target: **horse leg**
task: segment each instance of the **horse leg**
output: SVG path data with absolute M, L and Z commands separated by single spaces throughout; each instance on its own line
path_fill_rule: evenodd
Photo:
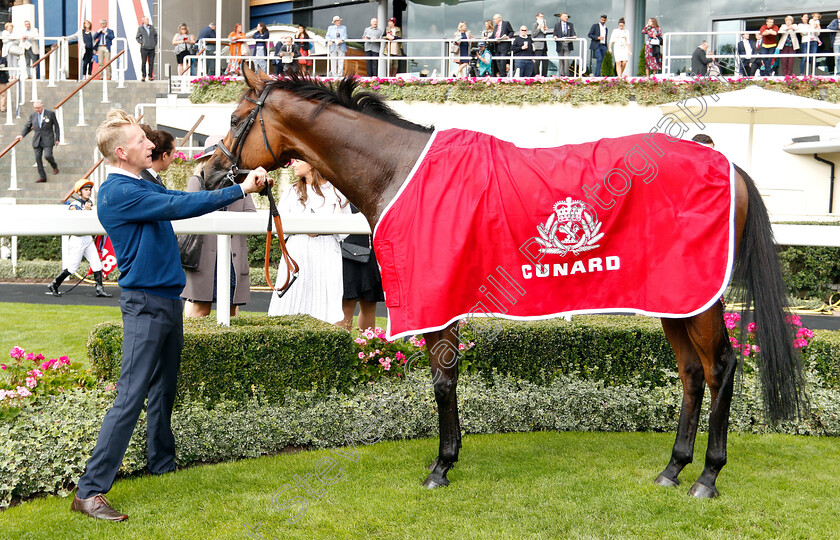
M 687 331 L 685 319 L 668 319 L 662 318 L 661 322 L 667 338 L 675 353 L 680 377 L 683 384 L 683 396 L 676 437 L 669 464 L 655 479 L 656 484 L 669 487 L 679 485 L 678 476 L 685 466 L 693 461 L 694 447 L 704 391 L 704 373 L 701 361 Z
M 457 321 L 443 330 L 424 334 L 429 353 L 435 398 L 439 417 L 439 455 L 430 467 L 431 472 L 422 485 L 429 489 L 448 485 L 447 473 L 457 461 L 461 440 L 456 391 L 458 372 L 458 342 L 456 329 Z
M 695 346 L 703 364 L 705 378 L 710 390 L 711 401 L 709 417 L 709 436 L 704 468 L 700 476 L 688 493 L 699 498 L 712 498 L 718 495 L 715 484 L 720 471 L 727 461 L 727 437 L 736 363 L 736 356 L 730 344 L 722 316 L 724 307 L 717 302 L 713 307 L 703 313 L 689 319 L 686 326 L 690 337 Z

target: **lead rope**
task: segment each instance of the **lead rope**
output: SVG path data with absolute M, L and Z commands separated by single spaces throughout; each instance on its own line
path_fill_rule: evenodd
M 299 267 L 289 253 L 286 244 L 281 220 L 270 188 L 266 185 L 266 195 L 269 201 L 270 209 L 267 229 L 264 268 L 266 280 L 267 284 L 278 297 L 282 298 L 298 277 Z M 278 241 L 280 247 L 283 260 L 286 266 L 286 278 L 283 286 L 279 288 L 275 288 L 271 281 L 269 273 L 272 233 L 273 232 L 272 225 L 276 225 Z

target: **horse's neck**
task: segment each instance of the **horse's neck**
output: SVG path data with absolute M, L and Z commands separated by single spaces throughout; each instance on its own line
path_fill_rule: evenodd
M 318 115 L 318 125 L 313 125 L 307 134 L 301 136 L 302 154 L 351 202 L 358 207 L 372 225 L 376 223 L 381 213 L 397 192 L 419 157 L 431 134 L 405 129 L 364 115 L 328 108 Z

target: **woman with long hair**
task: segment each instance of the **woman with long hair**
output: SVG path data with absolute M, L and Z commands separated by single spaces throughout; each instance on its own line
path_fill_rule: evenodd
M 642 31 L 644 38 L 645 47 L 644 52 L 646 77 L 659 72 L 662 68 L 661 54 L 662 32 L 660 27 L 656 18 L 651 17 Z
M 312 60 L 308 58 L 311 54 L 313 44 L 310 40 L 312 39 L 306 30 L 305 25 L 299 24 L 294 40 L 298 47 L 299 54 L 298 65 L 300 75 L 305 76 L 309 75 L 309 70 L 312 65 Z
M 269 34 L 266 26 L 263 22 L 259 22 L 252 37 L 255 41 L 254 48 L 254 55 L 258 57 L 267 57 Z M 254 62 L 256 72 L 262 69 L 262 72 L 269 73 L 267 62 L 267 60 L 258 58 Z
M 616 74 L 617 77 L 623 77 L 626 69 L 627 63 L 630 59 L 632 55 L 628 31 L 625 28 L 625 22 L 624 18 L 620 18 L 618 22 L 618 27 L 611 32 L 608 49 L 613 56 L 615 62 Z
M 93 57 L 95 50 L 93 38 L 92 22 L 89 20 L 84 20 L 80 34 L 79 42 L 83 44 L 84 48 L 84 53 L 82 59 L 82 66 L 79 80 L 85 80 L 90 77 L 92 71 Z
M 466 75 L 463 71 L 468 67 L 470 60 L 469 51 L 471 42 L 474 38 L 468 29 L 465 21 L 461 21 L 458 25 L 457 30 L 454 35 L 454 40 L 452 43 L 452 51 L 455 56 L 454 61 L 458 67 L 453 77 L 458 78 Z
M 404 56 L 401 42 L 397 41 L 402 38 L 401 29 L 396 25 L 397 19 L 393 17 L 388 20 L 389 21 L 385 30 L 384 38 L 389 41 L 386 47 L 386 55 L 389 57 L 388 62 L 388 71 L 390 77 L 394 77 L 400 70 L 401 65 L 403 61 L 392 59 Z
M 174 48 L 178 65 L 178 72 L 179 76 L 182 75 L 189 70 L 189 66 L 185 67 L 183 63 L 184 59 L 189 53 L 190 46 L 195 44 L 195 37 L 189 33 L 188 25 L 182 22 L 178 29 L 178 33 L 173 38 L 172 43 L 175 47 Z
M 238 56 L 242 56 L 242 44 L 246 36 L 242 29 L 243 28 L 241 23 L 236 23 L 233 31 L 227 36 L 230 42 L 229 49 L 229 55 L 234 57 Z M 233 75 L 237 76 L 241 75 L 241 60 L 237 58 L 233 58 L 227 63 L 226 75 Z
M 324 234 L 296 234 L 290 236 L 287 245 L 289 252 L 300 266 L 298 278 L 282 298 L 273 294 L 267 315 L 273 316 L 297 314 L 306 314 L 330 323 L 339 323 L 344 317 L 342 306 L 343 287 L 342 260 L 339 243 L 348 235 Z M 314 214 L 327 216 L 337 214 L 349 214 L 351 210 L 346 198 L 316 170 L 309 163 L 295 159 L 292 164 L 297 180 L 286 189 L 278 201 L 277 207 L 281 214 Z M 281 280 L 286 268 L 282 262 L 277 281 Z

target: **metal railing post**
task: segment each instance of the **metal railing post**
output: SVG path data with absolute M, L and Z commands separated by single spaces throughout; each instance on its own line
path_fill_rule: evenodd
M 23 102 L 23 79 L 19 79 L 16 90 L 16 120 L 21 118 L 20 114 L 20 110 Z
M 85 118 L 84 114 L 84 110 L 83 89 L 78 92 L 79 101 L 78 99 L 79 115 L 77 126 L 86 126 Z
M 230 284 L 231 252 L 231 236 L 226 234 L 219 234 L 217 237 L 217 296 L 216 300 L 217 322 L 219 325 L 230 326 L 230 301 L 231 295 Z
M 49 62 L 48 69 L 48 87 L 55 87 L 56 72 L 57 66 L 56 64 L 61 51 L 60 45 L 59 47 L 59 51 L 51 55 L 47 62 Z
M 34 77 L 30 80 L 32 80 L 31 84 L 32 88 L 31 95 L 31 102 L 34 102 L 33 103 L 38 100 L 37 85 L 37 79 L 38 78 Z M 31 68 L 29 69 L 33 70 L 36 68 Z
M 17 183 L 17 176 L 16 153 L 16 148 L 13 147 L 10 152 L 11 155 L 10 160 L 10 186 L 7 190 L 14 191 L 19 190 Z
M 17 271 L 18 249 L 18 236 L 11 236 L 11 258 L 13 273 L 13 275 L 17 276 Z
M 66 132 L 64 120 L 63 106 L 55 111 L 60 131 L 60 144 L 62 145 L 66 144 Z
M 101 103 L 110 103 L 110 101 L 108 97 L 108 93 L 107 86 L 108 80 L 105 76 L 104 78 L 104 73 L 103 71 L 102 84 L 102 96 Z

